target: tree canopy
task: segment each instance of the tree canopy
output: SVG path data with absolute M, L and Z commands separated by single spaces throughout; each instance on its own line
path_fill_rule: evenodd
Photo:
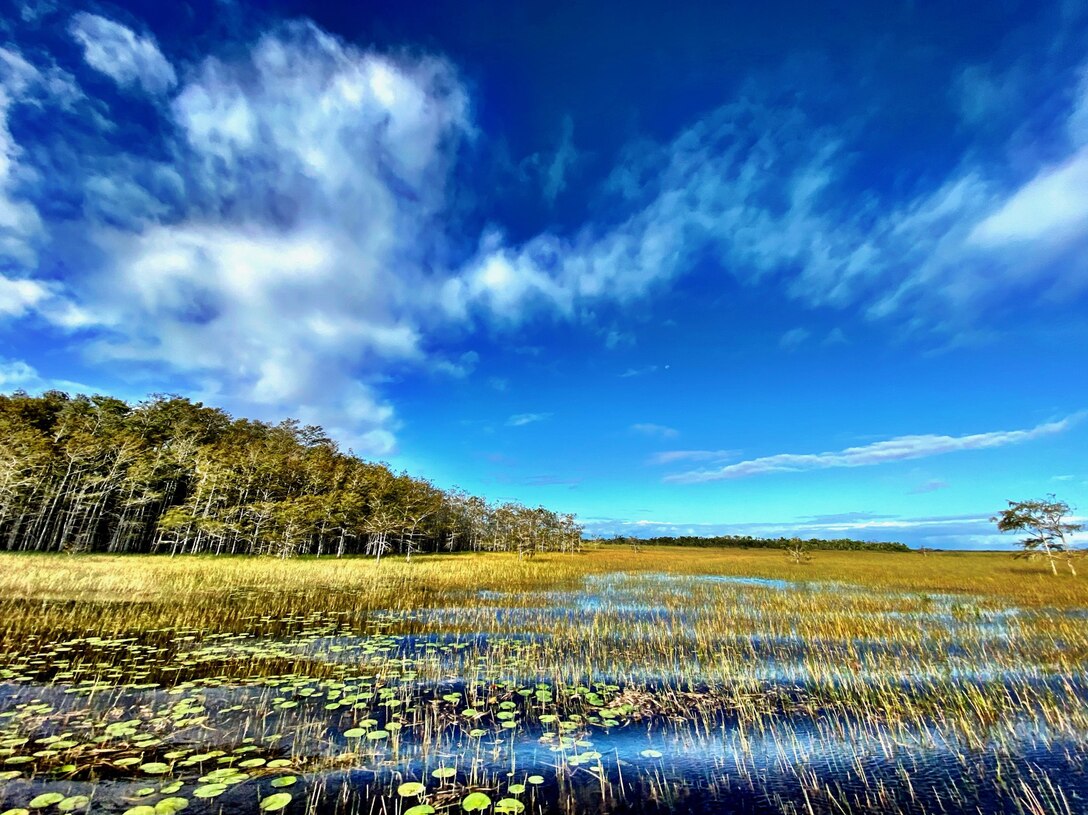
M 510 550 L 526 556 L 548 550 L 573 550 L 581 545 L 582 531 L 571 515 L 510 503 L 495 504 L 456 489 L 442 490 L 427 481 L 341 451 L 322 429 L 289 419 L 277 424 L 234 418 L 225 412 L 179 396 L 157 395 L 135 405 L 109 396 L 89 396 L 50 391 L 36 397 L 23 392 L 0 396 L 0 550 L 141 552 L 293 555 L 404 554 L 445 550 Z
M 1021 501 L 1008 501 L 1008 508 L 992 518 L 1000 531 L 1027 532 L 1028 536 L 1017 543 L 1023 549 L 1019 556 L 1032 558 L 1041 556 L 1047 559 L 1053 573 L 1057 575 L 1057 561 L 1063 561 L 1072 574 L 1077 575 L 1072 559 L 1077 553 L 1071 544 L 1070 536 L 1083 529 L 1082 525 L 1065 520 L 1071 510 L 1066 502 L 1058 500 L 1052 493 L 1047 498 Z

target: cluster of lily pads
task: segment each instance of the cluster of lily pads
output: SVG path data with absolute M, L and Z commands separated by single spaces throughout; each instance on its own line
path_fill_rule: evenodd
M 1060 801 L 1062 781 L 1040 773 L 1039 743 L 1078 759 L 1088 744 L 1088 690 L 1081 661 L 1088 646 L 1079 618 L 922 595 L 878 595 L 845 587 L 609 574 L 589 579 L 578 589 L 450 597 L 449 604 L 406 611 L 234 615 L 230 631 L 140 627 L 137 607 L 131 629 L 109 637 L 94 631 L 47 632 L 0 644 L 0 808 L 6 815 L 107 810 L 126 815 L 170 815 L 184 809 L 333 811 L 345 801 L 365 802 L 369 812 L 380 797 L 403 815 L 450 810 L 508 813 L 557 808 L 577 810 L 648 797 L 666 804 L 680 794 L 716 800 L 744 795 L 788 811 L 802 800 L 811 812 L 878 805 L 892 811 L 904 801 L 943 796 L 969 774 L 992 796 L 1017 796 L 1026 782 L 1037 798 Z M 1063 781 L 1088 796 L 1088 782 L 1066 772 Z M 951 755 L 960 775 L 935 772 Z

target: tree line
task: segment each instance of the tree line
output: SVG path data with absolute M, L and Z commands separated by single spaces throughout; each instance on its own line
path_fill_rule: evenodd
M 788 551 L 803 549 L 813 551 L 817 550 L 907 552 L 912 551 L 907 545 L 897 542 L 872 542 L 845 538 L 837 539 L 809 539 L 778 537 L 780 538 L 759 538 L 751 536 L 723 535 L 725 536 L 676 536 L 647 538 L 643 539 L 619 537 L 608 541 L 614 543 L 627 543 L 639 546 L 673 546 L 715 548 L 746 548 L 777 549 Z
M 457 489 L 443 490 L 427 481 L 344 452 L 319 428 L 288 420 L 275 424 L 232 417 L 224 411 L 176 395 L 158 395 L 132 406 L 119 398 L 48 392 L 36 397 L 19 391 L 0 397 L 0 550 L 182 554 L 349 555 L 412 555 L 419 552 L 472 550 L 513 551 L 525 556 L 547 551 L 574 551 L 582 545 L 582 530 L 572 515 L 511 503 L 492 503 Z

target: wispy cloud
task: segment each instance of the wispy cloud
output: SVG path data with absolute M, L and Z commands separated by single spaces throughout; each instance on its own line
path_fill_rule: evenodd
M 807 341 L 810 336 L 810 332 L 806 329 L 802 327 L 796 327 L 785 332 L 779 339 L 779 346 L 786 351 L 791 351 L 795 350 Z
M 110 77 L 121 86 L 139 85 L 149 94 L 162 94 L 173 88 L 177 80 L 175 70 L 163 55 L 152 37 L 139 35 L 124 25 L 94 14 L 81 12 L 73 16 L 69 28 L 71 35 L 82 46 L 85 59 L 90 66 Z
M 630 430 L 641 435 L 664 439 L 673 438 L 679 436 L 679 431 L 673 428 L 659 424 L 649 423 L 638 423 L 630 425 Z
M 892 462 L 916 459 L 960 451 L 992 448 L 1021 443 L 1034 439 L 1064 432 L 1085 414 L 1077 413 L 1058 421 L 1045 423 L 1026 430 L 1001 431 L 960 436 L 934 435 L 919 435 L 903 436 L 858 447 L 853 447 L 838 451 L 813 454 L 780 454 L 747 460 L 719 468 L 696 470 L 666 476 L 665 481 L 680 483 L 698 483 L 776 473 L 870 466 Z
M 794 522 L 709 523 L 695 524 L 656 519 L 585 518 L 583 522 L 588 533 L 608 537 L 618 534 L 642 537 L 689 535 L 698 536 L 733 535 L 751 535 L 756 537 L 847 538 L 871 541 L 897 541 L 914 547 L 945 548 L 1010 549 L 1013 540 L 998 533 L 988 513 L 917 517 L 902 517 L 860 512 L 845 512 L 837 514 L 801 518 Z
M 660 370 L 669 370 L 669 365 L 662 366 L 654 365 L 650 365 L 637 368 L 629 368 L 617 376 L 621 378 L 631 378 L 649 375 L 657 372 Z
M 715 462 L 724 461 L 736 457 L 740 452 L 736 450 L 671 450 L 654 453 L 649 459 L 649 463 L 656 465 L 666 465 L 682 461 L 701 462 L 711 461 Z
M 506 420 L 505 425 L 512 427 L 518 427 L 544 421 L 550 418 L 553 414 L 549 412 L 545 413 L 525 413 L 512 415 Z

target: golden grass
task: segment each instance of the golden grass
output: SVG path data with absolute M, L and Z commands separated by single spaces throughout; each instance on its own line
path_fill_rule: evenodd
M 107 634 L 164 627 L 189 627 L 207 631 L 238 631 L 255 612 L 272 616 L 322 611 L 358 613 L 376 609 L 406 610 L 447 605 L 486 589 L 511 594 L 578 585 L 585 576 L 607 572 L 748 576 L 803 581 L 835 581 L 881 589 L 933 593 L 965 593 L 978 600 L 1029 607 L 1088 608 L 1088 577 L 1054 576 L 1041 564 L 998 553 L 944 553 L 818 552 L 809 564 L 794 564 L 778 550 L 708 549 L 665 547 L 634 551 L 628 547 L 602 546 L 577 555 L 545 555 L 523 560 L 506 553 L 431 555 L 407 563 L 399 559 L 327 558 L 280 559 L 253 557 L 0 554 L 0 641 L 35 633 L 97 630 Z

